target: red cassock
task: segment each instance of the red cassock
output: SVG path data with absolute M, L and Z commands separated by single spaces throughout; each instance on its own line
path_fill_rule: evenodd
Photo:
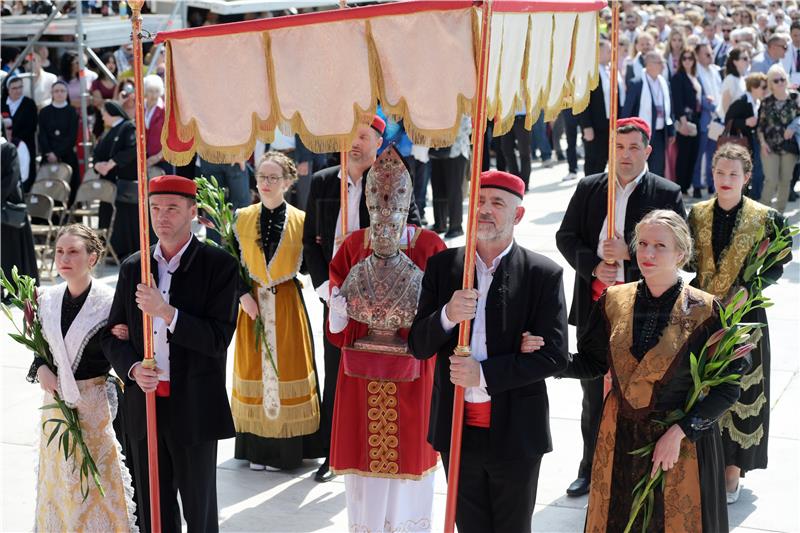
M 436 453 L 426 439 L 428 427 L 435 360 L 432 358 L 419 362 L 419 377 L 413 381 L 375 381 L 346 374 L 343 363 L 339 366 L 331 441 L 331 469 L 338 474 L 354 474 L 375 477 L 405 479 L 419 479 L 434 469 L 437 461 Z M 330 265 L 330 287 L 341 287 L 351 268 L 372 253 L 369 243 L 369 228 L 355 232 L 346 239 Z M 447 248 L 436 233 L 409 225 L 410 244 L 401 246 L 402 251 L 423 271 L 429 257 Z M 330 341 L 338 347 L 352 346 L 354 341 L 368 334 L 368 325 L 350 319 L 345 329 L 334 335 L 326 325 L 326 332 Z M 402 337 L 407 338 L 408 330 L 404 329 L 399 332 Z

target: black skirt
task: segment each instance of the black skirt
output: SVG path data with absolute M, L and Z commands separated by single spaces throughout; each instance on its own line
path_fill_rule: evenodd
M 1 234 L 2 240 L 2 248 L 1 261 L 2 269 L 10 280 L 12 267 L 16 266 L 19 274 L 29 276 L 35 278 L 38 286 L 39 276 L 33 237 L 31 229 L 30 222 L 26 222 L 22 228 L 14 228 L 9 226 L 3 225 Z

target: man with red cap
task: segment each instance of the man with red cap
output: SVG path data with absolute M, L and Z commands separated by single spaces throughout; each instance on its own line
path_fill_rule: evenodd
M 153 278 L 150 285 L 140 284 L 141 255 L 138 251 L 122 262 L 115 295 L 108 320 L 109 329 L 103 336 L 103 349 L 116 372 L 125 382 L 125 430 L 131 447 L 127 457 L 133 462 L 138 521 L 141 531 L 150 532 L 150 518 L 145 393 L 155 391 L 156 396 L 161 524 L 163 532 L 181 532 L 181 520 L 177 493 L 189 531 L 218 531 L 216 484 L 217 440 L 236 436 L 225 386 L 227 349 L 235 330 L 238 306 L 237 285 L 239 279 L 237 262 L 224 251 L 200 242 L 191 234 L 191 222 L 196 216 L 196 186 L 193 181 L 179 176 L 165 175 L 149 181 L 150 219 L 158 239 L 149 254 Z M 153 344 L 156 369 L 148 369 L 142 363 L 144 354 L 142 311 L 153 319 Z M 117 338 L 121 325 L 128 335 Z
M 340 165 L 318 171 L 313 175 L 307 202 L 303 234 L 304 260 L 316 291 L 324 303 L 323 331 L 328 318 L 327 300 L 330 293 L 328 285 L 329 265 L 347 235 L 343 232 L 340 212 L 341 186 Z M 346 229 L 348 233 L 369 226 L 369 215 L 363 190 L 366 175 L 375 160 L 386 125 L 383 119 L 376 115 L 369 122 L 358 125 L 347 159 L 348 200 Z M 323 337 L 325 376 L 320 423 L 320 428 L 325 447 L 329 449 L 337 377 L 340 357 L 340 350 Z M 324 482 L 333 478 L 329 471 L 329 459 L 325 459 L 315 476 L 315 481 Z M 408 224 L 420 225 L 420 219 L 413 197 L 408 215 Z
M 584 177 L 578 184 L 556 235 L 557 248 L 576 272 L 569 323 L 577 327 L 577 336 L 580 337 L 593 305 L 607 286 L 639 280 L 640 274 L 636 261 L 632 259 L 629 247 L 635 226 L 649 211 L 656 209 L 671 209 L 685 217 L 685 213 L 680 186 L 648 171 L 648 157 L 653 149 L 649 144 L 651 132 L 648 123 L 637 117 L 617 120 L 616 159 L 615 239 L 608 239 L 607 201 L 608 191 L 608 172 Z M 581 425 L 584 447 L 577 478 L 569 486 L 566 493 L 570 496 L 578 496 L 588 493 L 596 438 L 603 402 L 603 379 L 581 380 L 583 392 Z
M 436 364 L 428 440 L 441 455 L 444 466 L 449 463 L 454 385 L 465 387 L 465 417 L 456 516 L 459 533 L 495 531 L 530 532 L 542 455 L 552 450 L 549 426 L 546 378 L 561 373 L 567 366 L 567 320 L 561 268 L 548 258 L 517 245 L 512 232 L 525 213 L 522 204 L 525 188 L 522 179 L 501 171 L 489 171 L 481 174 L 474 289 L 462 290 L 465 248 L 450 248 L 430 258 L 424 274 L 417 315 L 409 332 L 409 346 L 415 358 L 426 359 L 436 355 Z M 458 323 L 472 320 L 469 357 L 454 356 L 458 338 Z M 539 348 L 535 356 L 528 355 L 534 345 Z

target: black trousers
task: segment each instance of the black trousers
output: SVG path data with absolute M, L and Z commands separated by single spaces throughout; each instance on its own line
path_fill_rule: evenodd
M 526 130 L 524 126 L 525 120 L 525 115 L 515 117 L 512 129 L 500 138 L 502 152 L 506 162 L 508 172 L 520 177 L 523 181 L 527 191 L 530 177 L 532 156 L 531 152 L 532 136 L 531 130 Z M 515 145 L 519 153 L 519 164 L 515 153 Z
M 218 532 L 218 514 L 216 484 L 217 441 L 207 441 L 191 446 L 180 444 L 172 430 L 168 414 L 169 398 L 156 398 L 157 412 L 159 487 L 161 526 L 164 533 L 178 533 L 182 532 L 180 510 L 177 497 L 179 493 L 188 532 Z M 133 458 L 137 521 L 143 533 L 150 533 L 150 501 L 147 438 L 140 440 L 131 440 L 131 454 Z
M 695 166 L 699 151 L 699 145 L 700 139 L 699 135 L 693 137 L 676 134 L 677 152 L 677 156 L 675 168 L 676 181 L 680 186 L 683 193 L 687 192 L 692 182 Z
M 594 138 L 591 142 L 584 139 L 585 154 L 584 169 L 584 174 L 587 176 L 604 172 L 608 161 L 608 140 L 607 129 L 601 135 L 596 128 L 594 131 Z
M 467 160 L 464 156 L 459 156 L 455 158 L 441 159 L 431 159 L 431 183 L 433 202 L 434 224 L 438 229 L 462 230 L 463 210 L 463 183 Z
M 648 159 L 648 165 L 649 171 L 661 177 L 664 177 L 666 160 L 666 145 L 667 141 L 666 134 L 666 128 L 653 131 L 650 143 L 652 147 L 652 151 Z
M 583 453 L 578 472 L 578 477 L 591 478 L 591 473 L 598 429 L 602 413 L 604 397 L 603 398 L 604 377 L 587 380 L 580 380 L 582 391 L 581 430 L 583 442 Z
M 323 334 L 323 350 L 325 374 L 320 417 L 320 433 L 323 445 L 326 451 L 327 458 L 330 459 L 330 445 L 337 379 L 341 355 L 340 349 L 334 345 L 328 340 L 327 335 Z M 323 333 L 327 325 L 329 311 L 327 304 L 323 304 Z
M 459 533 L 529 533 L 531 529 L 531 520 L 535 504 L 541 455 L 533 458 L 504 461 L 495 461 L 489 458 L 489 430 L 465 425 L 463 434 L 459 485 L 458 490 L 456 514 L 456 523 Z M 441 453 L 446 475 L 449 465 L 449 453 Z

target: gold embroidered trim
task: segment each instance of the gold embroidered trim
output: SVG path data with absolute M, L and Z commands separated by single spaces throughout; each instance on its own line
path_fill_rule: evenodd
M 236 431 L 248 433 L 263 437 L 274 438 L 287 438 L 306 435 L 313 433 L 319 428 L 319 400 L 315 393 L 309 401 L 296 405 L 281 405 L 280 416 L 276 419 L 268 419 L 264 414 L 264 410 L 261 404 L 247 404 L 235 397 L 231 397 L 231 411 L 234 418 Z
M 715 264 L 712 242 L 713 219 L 715 199 L 700 202 L 693 207 L 690 213 L 689 222 L 697 249 L 695 258 L 700 288 L 720 298 L 725 297 L 737 279 L 747 257 L 755 245 L 761 229 L 765 227 L 770 209 L 744 196 L 742 206 L 738 214 L 731 241 L 720 256 L 719 265 Z
M 313 370 L 307 378 L 279 383 L 279 395 L 282 400 L 288 399 L 299 398 L 310 395 L 316 391 L 316 377 Z M 251 398 L 260 398 L 263 390 L 263 384 L 261 380 L 246 380 L 234 374 L 233 379 L 233 388 L 239 396 Z
M 758 415 L 767 401 L 763 391 L 751 404 L 745 404 L 737 402 L 729 409 L 738 416 L 738 418 L 742 420 Z
M 733 421 L 731 412 L 729 410 L 720 420 L 720 425 L 721 431 L 727 430 L 731 440 L 739 445 L 743 449 L 747 449 L 759 445 L 764 435 L 763 424 L 758 426 L 758 428 L 752 433 L 745 433 L 737 429 Z
M 421 479 L 432 473 L 437 469 L 437 464 L 424 471 L 420 474 L 386 474 L 364 471 L 357 468 L 339 469 L 331 467 L 332 472 L 337 475 L 351 474 L 368 477 L 391 479 L 422 480 Z
M 397 422 L 398 414 L 396 408 L 398 404 L 397 394 L 397 385 L 389 381 L 369 381 L 367 385 L 368 396 L 367 400 L 368 410 L 367 414 L 369 421 L 368 425 L 369 463 L 370 472 L 385 478 L 385 474 L 396 475 L 399 471 L 399 456 L 397 448 L 399 443 Z
M 756 369 L 749 373 L 744 376 L 741 380 L 741 390 L 745 391 L 755 385 L 759 384 L 763 379 L 763 366 L 759 365 Z

